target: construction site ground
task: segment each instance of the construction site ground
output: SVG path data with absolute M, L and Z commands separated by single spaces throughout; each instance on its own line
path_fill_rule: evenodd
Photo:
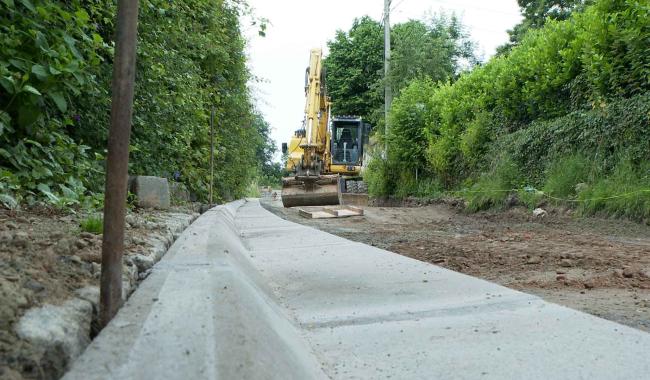
M 300 216 L 297 208 L 284 209 L 279 199 L 269 199 L 262 200 L 263 206 L 282 218 L 316 228 L 352 240 L 368 244 L 494 282 L 541 297 L 546 300 L 646 331 L 650 331 L 650 226 L 625 220 L 575 217 L 570 210 L 550 209 L 545 217 L 534 217 L 531 211 L 525 208 L 471 214 L 445 203 L 423 205 L 414 207 L 366 207 L 364 216 L 328 219 L 307 219 Z

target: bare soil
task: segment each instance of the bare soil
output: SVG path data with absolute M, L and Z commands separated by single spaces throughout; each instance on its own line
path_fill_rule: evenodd
M 36 352 L 40 352 L 26 342 L 20 340 L 14 332 L 14 325 L 29 308 L 46 304 L 60 304 L 72 297 L 75 290 L 90 285 L 99 286 L 102 236 L 82 231 L 79 224 L 86 216 L 77 214 L 67 215 L 54 213 L 49 210 L 15 211 L 0 209 L 0 379 L 49 378 L 51 373 Z M 163 227 L 159 222 L 162 212 L 140 210 L 129 214 L 125 242 L 126 256 L 136 253 L 146 247 L 146 237 Z M 192 212 L 185 207 L 173 210 L 177 212 Z
M 361 242 L 417 259 L 501 284 L 508 287 L 537 295 L 546 300 L 646 331 L 650 331 L 650 226 L 622 220 L 574 217 L 570 210 L 548 210 L 546 217 L 534 217 L 531 211 L 524 208 L 514 208 L 506 211 L 469 214 L 447 204 L 435 204 L 418 207 L 367 207 L 363 217 L 312 220 L 301 217 L 296 209 L 284 209 L 279 201 L 265 200 L 261 203 L 269 210 L 286 219 L 309 226 L 355 241 Z

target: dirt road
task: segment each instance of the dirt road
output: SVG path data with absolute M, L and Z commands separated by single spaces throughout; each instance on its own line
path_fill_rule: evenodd
M 299 216 L 296 209 L 283 209 L 279 201 L 268 201 L 261 202 L 267 209 L 288 220 L 311 226 L 348 239 L 365 243 L 501 284 L 505 286 L 540 296 L 547 300 L 643 330 L 650 331 L 650 227 L 628 221 L 605 219 L 572 217 L 568 212 L 553 211 L 543 218 L 535 218 L 527 209 L 512 209 L 507 211 L 467 214 L 443 204 L 406 208 L 368 207 L 363 217 L 309 220 Z

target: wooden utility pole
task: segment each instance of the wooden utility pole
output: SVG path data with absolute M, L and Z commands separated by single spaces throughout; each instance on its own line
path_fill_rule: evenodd
M 124 245 L 124 236 L 128 175 L 129 146 L 132 118 L 135 72 L 138 9 L 138 0 L 119 0 L 118 5 L 115 56 L 113 67 L 111 121 L 108 139 L 108 149 L 104 209 L 101 277 L 100 284 L 100 323 L 103 327 L 115 316 L 122 303 L 122 260 Z
M 384 68 L 385 96 L 385 152 L 387 158 L 388 152 L 388 145 L 389 123 L 389 116 L 392 100 L 392 89 L 389 81 L 391 50 L 390 21 L 390 12 L 391 0 L 384 0 L 384 53 Z

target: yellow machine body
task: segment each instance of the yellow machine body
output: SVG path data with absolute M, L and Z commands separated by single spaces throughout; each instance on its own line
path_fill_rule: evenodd
M 294 175 L 283 179 L 282 202 L 285 207 L 313 205 L 332 205 L 341 203 L 341 192 L 345 192 L 346 186 L 345 178 L 354 178 L 361 175 L 361 157 L 367 131 L 360 118 L 353 117 L 331 118 L 330 112 L 331 102 L 326 93 L 325 79 L 321 49 L 312 49 L 310 55 L 310 64 L 306 72 L 305 83 L 305 116 L 302 127 L 295 131 L 288 144 L 283 145 L 283 152 L 287 154 L 286 169 Z M 332 131 L 336 131 L 334 141 L 332 135 Z M 332 120 L 337 121 L 332 125 Z

